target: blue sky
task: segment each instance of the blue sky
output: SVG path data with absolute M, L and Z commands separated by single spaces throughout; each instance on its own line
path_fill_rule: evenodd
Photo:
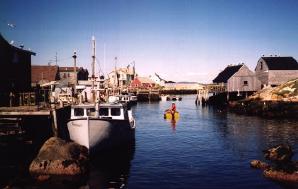
M 0 0 L 0 32 L 9 42 L 13 40 L 15 45 L 23 44 L 38 54 L 32 58 L 32 64 L 41 65 L 50 63 L 54 64 L 55 55 L 56 51 L 58 55 L 58 66 L 72 66 L 72 53 L 76 49 L 78 57 L 78 65 L 90 69 L 91 61 L 91 36 L 95 35 L 97 46 L 97 59 L 101 69 L 108 73 L 115 67 L 114 57 L 118 57 L 117 66 L 125 66 L 134 61 L 139 75 L 147 76 L 156 72 L 167 80 L 182 81 L 193 81 L 205 83 L 211 82 L 214 77 L 229 64 L 236 64 L 244 62 L 249 68 L 253 70 L 259 57 L 263 55 L 269 55 L 292 56 L 298 60 L 298 1 L 294 0 L 212 0 L 102 0 L 95 0 L 91 1 L 85 0 L 41 0 L 37 1 L 25 0 Z M 8 27 L 6 23 L 15 23 L 15 28 Z

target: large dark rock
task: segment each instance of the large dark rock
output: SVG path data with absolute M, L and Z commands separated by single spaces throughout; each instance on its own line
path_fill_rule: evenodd
M 266 163 L 259 160 L 252 160 L 250 163 L 251 167 L 253 168 L 265 170 L 265 169 L 269 169 L 270 167 L 270 165 Z
M 73 142 L 67 142 L 61 139 L 56 137 L 52 137 L 45 142 L 39 152 L 36 158 L 32 162 L 29 169 L 31 175 L 36 178 L 40 180 L 46 180 L 53 176 L 78 176 L 86 174 L 88 170 L 88 149 L 85 147 L 80 145 Z
M 279 171 L 268 169 L 263 172 L 263 175 L 267 178 L 277 181 L 283 182 L 298 183 L 298 173 L 289 173 L 281 171 Z
M 263 151 L 264 153 L 264 157 L 272 163 L 268 164 L 259 160 L 254 160 L 250 162 L 251 167 L 261 169 L 265 171 L 263 173 L 265 177 L 273 180 L 278 181 L 289 183 L 293 183 L 298 184 L 298 162 L 296 161 L 292 161 L 292 157 L 294 154 L 290 145 L 286 144 L 281 144 L 271 148 Z
M 263 151 L 265 159 L 270 160 L 276 162 L 287 162 L 291 161 L 291 159 L 293 155 L 294 154 L 290 145 L 286 144 L 281 144 L 274 147 Z

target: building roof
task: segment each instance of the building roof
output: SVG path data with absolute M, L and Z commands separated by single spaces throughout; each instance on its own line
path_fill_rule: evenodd
M 17 47 L 12 45 L 7 41 L 5 39 L 1 34 L 0 32 L 0 40 L 4 42 L 3 43 L 7 45 L 7 46 L 11 46 L 9 47 L 19 52 L 23 52 L 27 53 L 31 55 L 34 55 L 35 57 L 36 53 L 29 50 L 26 50 L 22 48 Z
M 298 70 L 298 64 L 296 60 L 292 57 L 262 57 L 262 58 L 266 63 L 268 67 L 269 70 Z
M 138 80 L 142 83 L 146 83 L 155 84 L 155 82 L 147 77 L 137 77 Z
M 74 72 L 74 67 L 59 67 L 59 71 L 62 72 Z M 76 67 L 76 71 L 79 71 L 79 69 L 84 69 L 81 67 Z
M 117 73 L 121 72 L 126 74 L 133 75 L 134 75 L 134 71 L 133 68 L 129 67 L 126 67 L 122 68 L 117 68 Z M 115 70 L 112 70 L 108 75 L 116 73 L 115 72 Z
M 230 65 L 226 67 L 223 71 L 219 73 L 217 77 L 213 80 L 213 83 L 227 83 L 227 80 L 239 70 L 243 65 L 243 64 L 239 65 L 232 65 L 232 66 Z
M 32 65 L 31 68 L 31 82 L 34 83 L 38 83 L 42 81 L 47 82 L 53 81 L 57 80 L 58 66 L 46 66 L 36 65 Z

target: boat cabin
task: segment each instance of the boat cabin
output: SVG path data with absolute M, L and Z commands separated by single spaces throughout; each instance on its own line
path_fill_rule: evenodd
M 129 103 L 130 99 L 130 96 L 128 95 L 120 95 L 119 98 L 120 96 L 120 101 L 123 102 Z
M 108 104 L 99 104 L 98 108 L 96 108 L 96 106 L 92 104 L 88 105 L 84 105 L 86 104 L 72 106 L 71 111 L 71 117 L 72 119 L 88 117 L 91 118 L 97 118 L 110 119 L 123 120 L 128 118 L 127 107 L 125 104 L 117 103 L 114 104 L 110 103 Z
M 130 96 L 130 101 L 137 101 L 137 96 Z
M 83 104 L 81 105 L 76 105 L 72 106 L 71 111 L 71 118 L 75 118 L 90 117 L 95 117 L 96 115 L 96 110 L 94 105 L 93 104 L 87 105 Z
M 127 108 L 128 107 L 124 104 L 118 103 L 114 103 L 116 104 L 100 104 L 99 107 L 98 114 L 99 118 L 111 119 L 115 119 L 120 120 L 128 119 Z

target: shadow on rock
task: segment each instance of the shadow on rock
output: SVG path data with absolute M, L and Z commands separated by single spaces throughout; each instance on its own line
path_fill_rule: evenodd
M 297 161 L 293 161 L 292 158 L 294 154 L 290 145 L 286 144 L 281 144 L 268 149 L 263 151 L 265 159 L 269 161 L 270 163 L 263 162 L 259 160 L 252 160 L 250 163 L 251 167 L 264 170 L 263 175 L 267 178 L 280 182 L 294 184 L 297 188 L 298 184 L 298 165 Z

